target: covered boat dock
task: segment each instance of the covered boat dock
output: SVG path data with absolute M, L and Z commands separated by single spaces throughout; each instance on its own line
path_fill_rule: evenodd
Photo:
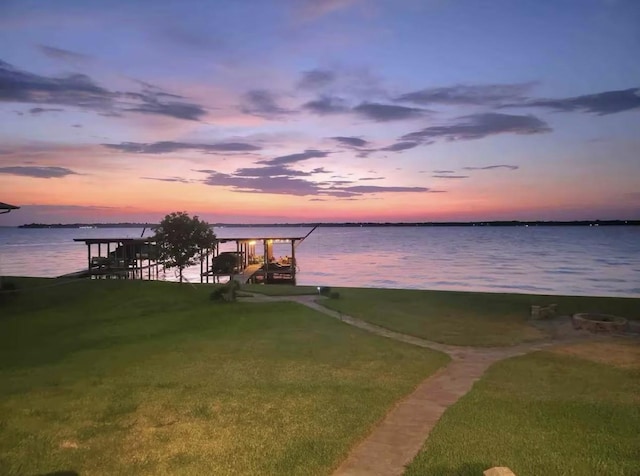
M 64 276 L 113 278 L 136 279 L 158 279 L 160 265 L 155 240 L 151 238 L 81 238 L 73 240 L 77 242 L 84 242 L 87 246 L 87 269 Z
M 297 267 L 295 252 L 297 246 L 315 230 L 317 226 L 304 236 L 286 237 L 263 236 L 253 237 L 245 236 L 218 238 L 216 246 L 211 255 L 207 254 L 201 265 L 201 277 L 203 282 L 219 282 L 221 278 L 235 279 L 242 284 L 247 283 L 280 283 L 295 284 Z M 284 247 L 285 253 L 276 257 L 275 247 Z M 231 244 L 232 251 L 221 251 L 220 245 Z

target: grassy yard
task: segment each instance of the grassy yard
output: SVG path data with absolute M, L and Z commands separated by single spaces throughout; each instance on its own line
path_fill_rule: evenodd
M 469 394 L 448 410 L 438 423 L 424 447 L 410 466 L 405 476 L 431 475 L 436 476 L 475 475 L 492 466 L 508 466 L 519 476 L 558 475 L 592 476 L 608 476 L 637 475 L 640 461 L 640 347 L 636 343 L 603 343 L 574 345 L 551 352 L 541 352 L 507 360 L 494 365 Z
M 392 404 L 447 361 L 447 356 L 367 334 L 294 303 L 246 303 L 218 304 L 208 301 L 209 287 L 157 282 L 114 281 L 83 281 L 51 287 L 59 281 L 13 279 L 24 291 L 0 304 L 0 475 L 26 475 L 71 470 L 83 475 L 144 474 L 328 474 Z
M 619 315 L 633 319 L 640 319 L 640 299 L 526 295 L 520 294 L 476 293 L 439 291 L 339 288 L 340 298 L 321 301 L 323 305 L 389 329 L 434 341 L 457 345 L 482 346 L 501 346 L 536 340 L 545 337 L 544 333 L 529 323 L 530 306 L 557 303 L 559 314 L 569 315 L 578 312 L 599 312 Z
M 245 291 L 258 293 L 270 296 L 282 296 L 305 295 L 318 295 L 318 291 L 316 286 L 301 286 L 285 284 L 247 284 L 242 286 L 242 290 Z

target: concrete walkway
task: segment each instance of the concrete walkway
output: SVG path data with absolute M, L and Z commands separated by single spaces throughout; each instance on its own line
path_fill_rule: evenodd
M 316 302 L 318 296 L 286 296 L 270 297 L 253 294 L 251 300 L 256 302 L 285 301 L 296 302 L 366 331 L 398 341 L 446 353 L 452 358 L 451 362 L 421 383 L 411 394 L 400 400 L 374 428 L 370 434 L 353 448 L 347 457 L 333 474 L 337 476 L 400 476 L 419 451 L 445 410 L 471 389 L 473 385 L 493 363 L 511 357 L 542 349 L 568 340 L 552 340 L 509 347 L 477 348 L 447 345 L 395 332 L 327 308 Z

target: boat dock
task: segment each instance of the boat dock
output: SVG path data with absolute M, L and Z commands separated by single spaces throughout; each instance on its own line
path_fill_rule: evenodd
M 217 238 L 214 248 L 201 250 L 200 271 L 200 283 L 217 283 L 232 279 L 242 284 L 249 283 L 284 283 L 295 284 L 297 267 L 295 252 L 297 246 L 315 230 L 317 226 L 305 235 L 293 237 L 247 236 Z M 154 280 L 161 279 L 160 270 L 165 268 L 159 258 L 158 245 L 153 238 L 78 238 L 75 242 L 84 242 L 87 247 L 87 269 L 65 275 L 65 277 L 116 279 L 139 279 Z M 276 258 L 275 251 L 278 247 L 283 255 Z M 235 251 L 222 251 L 220 247 L 228 249 L 235 249 Z
M 157 245 L 153 238 L 84 238 L 73 240 L 77 242 L 84 242 L 87 246 L 87 270 L 68 274 L 61 277 L 119 278 L 124 279 L 145 279 L 149 280 L 158 279 L 161 264 L 158 258 Z
M 220 278 L 234 279 L 242 284 L 249 283 L 280 283 L 295 284 L 296 280 L 297 265 L 295 253 L 296 247 L 308 237 L 317 227 L 316 226 L 304 236 L 288 237 L 278 237 L 266 236 L 252 237 L 244 236 L 219 238 L 210 258 L 208 254 L 201 264 L 201 276 L 202 282 L 220 282 Z M 235 251 L 220 251 L 220 245 L 235 243 Z M 276 246 L 284 250 L 284 256 L 276 257 L 275 250 Z

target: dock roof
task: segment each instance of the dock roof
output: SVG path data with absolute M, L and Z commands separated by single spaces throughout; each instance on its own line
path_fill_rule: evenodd
M 0 210 L 12 210 L 19 209 L 20 207 L 12 205 L 2 202 L 0 202 Z
M 221 243 L 229 242 L 234 241 L 242 242 L 251 241 L 297 241 L 302 240 L 305 238 L 304 236 L 300 237 L 273 236 L 264 237 L 262 236 L 254 237 L 249 237 L 241 236 L 239 237 L 216 237 L 216 240 Z
M 284 236 L 280 235 L 272 236 L 248 236 L 244 235 L 238 236 L 225 236 L 223 237 L 217 236 L 216 241 L 220 243 L 235 242 L 265 241 L 283 242 L 292 241 L 290 242 L 301 241 L 308 237 L 317 227 L 316 225 L 313 229 L 303 236 Z M 115 237 L 103 238 L 75 238 L 74 241 L 79 242 L 84 242 L 85 244 L 114 243 L 137 243 L 135 244 L 151 243 L 155 243 L 155 239 L 152 235 L 151 237 L 130 238 L 119 238 Z
M 239 242 L 260 241 L 281 241 L 292 241 L 292 242 L 304 240 L 306 238 L 318 228 L 318 225 L 316 225 L 307 233 L 303 236 L 293 236 L 295 237 L 278 235 L 279 236 L 256 236 L 252 237 L 242 236 L 216 236 L 217 242 L 223 243 L 233 241 Z
M 79 242 L 83 242 L 86 244 L 104 244 L 108 243 L 139 244 L 143 244 L 154 243 L 155 241 L 154 237 L 142 238 L 116 238 L 110 237 L 108 238 L 76 238 L 72 241 Z

